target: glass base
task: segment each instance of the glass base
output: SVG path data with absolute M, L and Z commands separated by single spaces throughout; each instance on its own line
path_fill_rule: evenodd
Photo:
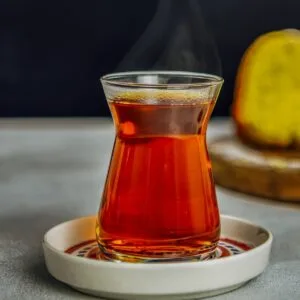
M 201 261 L 211 259 L 216 257 L 216 253 L 217 243 L 215 243 L 210 245 L 209 249 L 200 249 L 197 251 L 187 252 L 181 251 L 177 247 L 173 252 L 169 251 L 164 253 L 162 251 L 160 255 L 156 255 L 152 258 L 150 255 L 146 255 L 140 256 L 121 253 L 113 250 L 109 250 L 100 245 L 99 246 L 100 249 L 99 258 L 111 261 L 119 262 L 142 263 L 159 263 L 178 262 L 197 261 Z

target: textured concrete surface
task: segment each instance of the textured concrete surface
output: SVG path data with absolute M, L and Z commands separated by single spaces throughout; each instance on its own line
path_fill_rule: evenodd
M 44 232 L 57 223 L 77 217 L 96 213 L 98 208 L 100 196 L 105 177 L 113 141 L 113 127 L 109 120 L 84 120 L 45 120 L 22 120 L 16 121 L 0 120 L 0 269 L 0 299 L 45 299 L 50 300 L 95 299 L 79 293 L 53 279 L 47 272 L 44 263 L 41 245 Z M 218 188 L 218 196 L 221 212 L 245 218 L 269 228 L 275 236 L 270 264 L 266 271 L 259 277 L 236 291 L 209 299 L 236 300 L 264 299 L 271 300 L 300 299 L 300 205 L 281 203 L 248 196 Z M 209 140 L 217 135 L 230 132 L 230 125 L 225 121 L 213 121 L 209 129 Z

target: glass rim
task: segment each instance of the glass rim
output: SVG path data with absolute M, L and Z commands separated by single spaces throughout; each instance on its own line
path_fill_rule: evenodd
M 110 73 L 103 75 L 100 79 L 101 83 L 118 87 L 147 88 L 154 88 L 161 89 L 159 88 L 178 89 L 197 88 L 213 86 L 220 85 L 224 82 L 223 78 L 219 76 L 206 73 L 202 73 L 183 71 L 129 71 L 125 72 Z M 160 75 L 165 76 L 174 76 L 185 78 L 196 79 L 200 79 L 199 82 L 193 82 L 189 83 L 185 82 L 179 83 L 143 83 L 132 81 L 126 81 L 126 78 L 133 76 L 139 76 L 143 76 Z M 200 80 L 208 80 L 204 82 L 202 82 Z

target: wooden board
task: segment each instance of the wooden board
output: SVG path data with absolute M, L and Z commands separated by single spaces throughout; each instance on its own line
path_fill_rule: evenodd
M 265 151 L 251 148 L 243 143 L 233 136 L 229 136 L 212 141 L 208 146 L 209 151 L 212 162 L 214 178 L 216 183 L 222 186 L 236 190 L 244 193 L 286 201 L 300 202 L 300 152 L 277 152 Z

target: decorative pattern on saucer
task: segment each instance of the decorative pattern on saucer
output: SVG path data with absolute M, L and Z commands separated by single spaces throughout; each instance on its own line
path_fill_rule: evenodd
M 220 258 L 230 256 L 237 255 L 247 251 L 253 248 L 253 246 L 245 243 L 224 237 L 223 236 L 220 240 L 217 248 L 215 257 L 211 258 L 212 259 Z M 65 249 L 65 253 L 75 256 L 87 258 L 92 259 L 106 259 L 100 254 L 98 246 L 96 240 L 88 240 L 83 242 L 82 242 L 71 247 L 66 250 Z

